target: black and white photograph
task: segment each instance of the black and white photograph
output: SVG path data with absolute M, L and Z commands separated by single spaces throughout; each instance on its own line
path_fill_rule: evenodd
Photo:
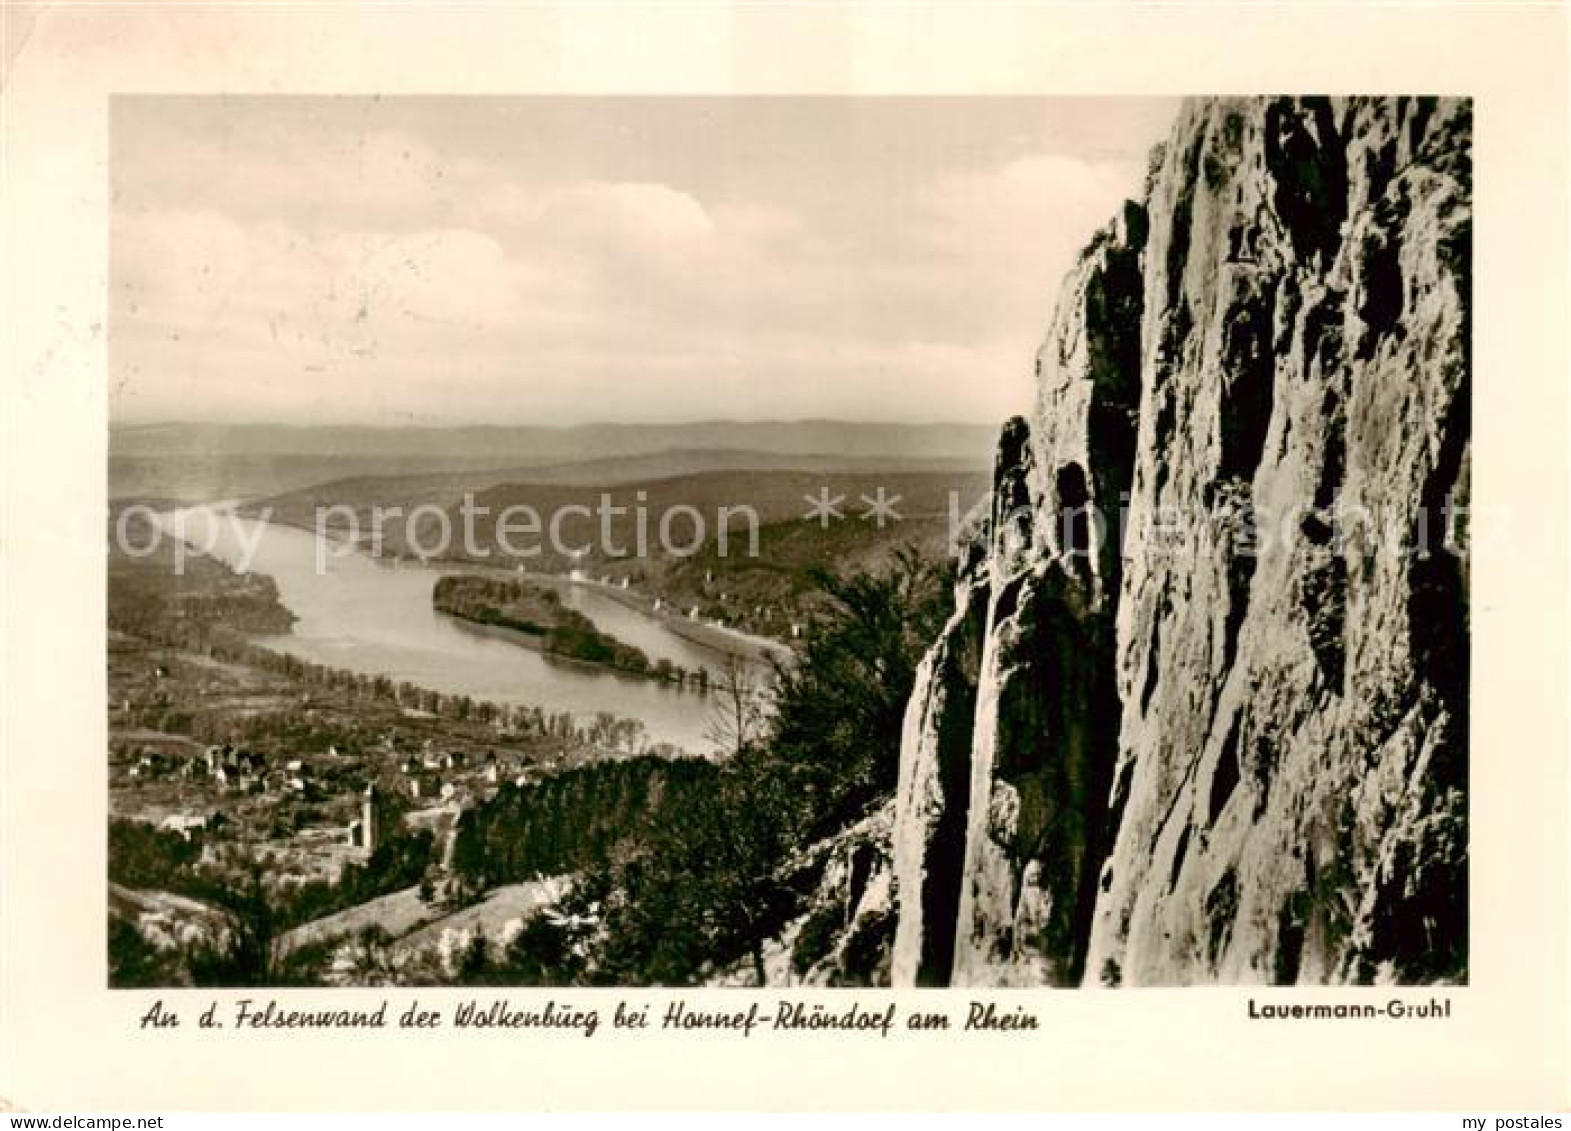
M 0 1124 L 151 1131 L 265 1112 L 356 1121 L 784 1114 L 1043 1113 L 1059 1121 L 1323 1112 L 1364 1126 L 1426 1111 L 1456 1131 L 1556 1131 L 1571 1099 L 1571 178 L 1571 6 L 1564 1 L 792 2 L 0 0 Z
M 115 95 L 108 106 L 107 963 L 109 987 L 809 987 L 1094 988 L 1468 984 L 1473 101 L 1412 96 L 1111 97 Z

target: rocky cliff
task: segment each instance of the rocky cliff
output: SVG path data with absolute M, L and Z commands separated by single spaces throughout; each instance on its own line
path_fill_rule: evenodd
M 1009 421 L 999 443 L 991 508 L 975 516 L 963 549 L 953 617 L 923 663 L 905 723 L 892 849 L 899 912 L 892 971 L 896 984 L 1149 984 L 1459 980 L 1466 972 L 1468 606 L 1464 550 L 1470 435 L 1470 103 L 1432 99 L 1250 100 L 1191 102 L 1156 155 L 1146 191 L 1092 240 L 1065 282 L 1036 365 L 1037 399 L 1030 420 Z

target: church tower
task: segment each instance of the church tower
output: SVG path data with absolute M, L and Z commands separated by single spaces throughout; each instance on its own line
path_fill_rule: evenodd
M 381 841 L 383 815 L 382 810 L 382 796 L 375 782 L 371 782 L 367 787 L 364 794 L 362 824 L 363 843 L 368 853 L 375 851 Z

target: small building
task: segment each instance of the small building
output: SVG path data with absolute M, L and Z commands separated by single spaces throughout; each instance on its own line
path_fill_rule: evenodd
M 169 815 L 159 824 L 161 829 L 177 832 L 186 840 L 190 840 L 193 834 L 206 829 L 208 822 L 207 814 L 178 813 Z
M 414 775 L 409 778 L 408 783 L 409 796 L 413 799 L 419 800 L 430 793 L 427 783 L 427 779 L 422 775 Z

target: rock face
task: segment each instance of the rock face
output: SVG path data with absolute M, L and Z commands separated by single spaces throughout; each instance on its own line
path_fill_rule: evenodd
M 962 554 L 954 617 L 922 665 L 905 725 L 892 852 L 900 910 L 891 971 L 896 984 L 1148 984 L 1457 980 L 1466 976 L 1468 611 L 1464 549 L 1470 438 L 1470 103 L 1430 99 L 1246 100 L 1190 103 L 1154 160 L 1147 194 L 1095 237 L 1066 281 L 1038 361 L 1033 419 L 1009 421 L 1001 437 L 990 513 L 978 516 Z
M 805 917 L 791 935 L 792 984 L 835 987 L 882 985 L 890 981 L 890 953 L 895 920 L 890 850 L 894 806 L 888 803 L 857 824 L 809 850 L 808 855 L 821 858 L 823 869 Z
M 860 987 L 889 984 L 895 913 L 890 853 L 894 808 L 892 800 L 835 835 L 806 846 L 789 864 L 781 877 L 804 896 L 798 915 L 763 947 L 764 982 L 770 986 Z M 714 973 L 707 984 L 727 986 L 757 986 L 759 977 L 751 961 L 744 959 Z

